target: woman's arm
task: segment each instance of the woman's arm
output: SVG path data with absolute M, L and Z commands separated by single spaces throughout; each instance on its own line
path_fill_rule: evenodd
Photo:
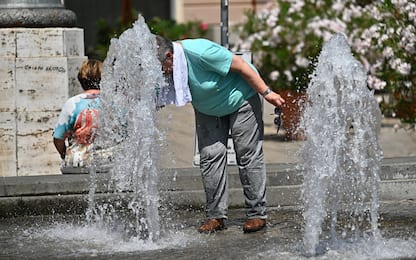
M 53 141 L 55 146 L 57 150 L 60 155 L 61 159 L 65 159 L 66 152 L 66 148 L 65 141 L 64 139 L 60 139 L 54 138 Z

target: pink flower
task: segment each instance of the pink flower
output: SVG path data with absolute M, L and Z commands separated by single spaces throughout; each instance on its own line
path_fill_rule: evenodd
M 386 83 L 385 81 L 381 80 L 375 76 L 371 75 L 369 75 L 367 79 L 367 82 L 370 88 L 373 89 L 380 90 L 385 88 L 387 84 Z
M 204 22 L 201 22 L 200 25 L 200 29 L 204 31 L 208 30 L 208 24 Z

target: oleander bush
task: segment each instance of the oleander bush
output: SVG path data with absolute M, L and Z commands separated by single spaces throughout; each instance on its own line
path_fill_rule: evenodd
M 368 87 L 377 93 L 383 114 L 389 116 L 397 116 L 404 122 L 415 124 L 416 120 L 416 28 L 416 2 L 412 0 L 387 0 L 381 1 L 359 0 L 273 0 L 265 9 L 254 12 L 250 10 L 245 12 L 244 21 L 232 27 L 237 36 L 234 50 L 251 50 L 255 64 L 266 80 L 275 90 L 288 89 L 299 91 L 305 90 L 322 46 L 335 33 L 343 32 L 347 37 L 353 53 L 357 59 L 361 61 L 368 72 Z

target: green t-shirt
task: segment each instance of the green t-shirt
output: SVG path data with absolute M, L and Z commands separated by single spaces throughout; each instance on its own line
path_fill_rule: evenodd
M 224 47 L 214 42 L 204 39 L 189 39 L 181 41 L 184 51 L 188 68 L 188 82 L 192 97 L 192 103 L 196 110 L 202 113 L 214 116 L 225 116 L 238 110 L 244 101 L 256 94 L 255 90 L 243 79 L 239 73 L 231 72 L 230 69 L 233 53 Z

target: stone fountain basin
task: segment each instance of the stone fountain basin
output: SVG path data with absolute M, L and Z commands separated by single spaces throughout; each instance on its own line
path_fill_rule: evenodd
M 5 217 L 23 215 L 34 215 L 56 213 L 83 212 L 87 205 L 87 196 L 89 189 L 89 174 L 66 174 L 64 175 L 36 176 L 16 177 L 7 177 L 0 179 L 0 217 Z M 171 169 L 162 169 L 160 175 L 160 196 L 169 198 L 170 204 L 182 208 L 201 208 L 205 203 L 205 199 L 199 169 L 195 168 Z M 391 201 L 412 200 L 416 198 L 416 157 L 397 157 L 384 159 L 382 163 L 380 176 L 381 180 L 381 187 L 379 195 L 379 201 Z M 268 203 L 269 207 L 293 206 L 300 206 L 300 190 L 302 183 L 302 178 L 299 174 L 294 163 L 280 164 L 267 164 L 267 188 Z M 236 167 L 229 165 L 229 207 L 243 207 L 244 203 L 241 186 Z M 98 173 L 98 182 L 107 180 L 109 176 L 108 172 Z M 104 185 L 98 185 L 97 191 L 106 196 Z

